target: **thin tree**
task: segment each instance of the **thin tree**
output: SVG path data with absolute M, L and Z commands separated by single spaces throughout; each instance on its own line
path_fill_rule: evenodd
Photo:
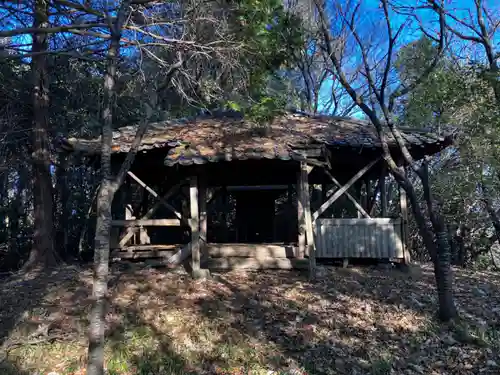
M 392 0 L 393 7 L 399 14 L 412 16 L 421 26 L 422 30 L 425 34 L 432 33 L 432 24 L 425 22 L 419 12 L 428 11 L 443 15 L 445 28 L 452 36 L 459 40 L 461 45 L 465 44 L 465 48 L 459 45 L 456 50 L 462 49 L 471 54 L 466 58 L 476 60 L 477 66 L 482 65 L 485 77 L 493 89 L 496 102 L 500 107 L 500 82 L 498 78 L 500 73 L 500 49 L 497 41 L 500 36 L 500 9 L 498 5 L 482 0 L 474 0 L 467 4 L 458 6 L 453 1 L 445 2 L 437 0 L 420 0 L 416 1 Z
M 113 135 L 113 113 L 117 95 L 117 74 L 120 52 L 123 45 L 134 47 L 149 64 L 156 63 L 161 73 L 156 77 L 159 84 L 157 91 L 149 95 L 154 98 L 166 92 L 174 92 L 191 104 L 211 104 L 224 97 L 224 88 L 231 82 L 243 81 L 252 74 L 251 69 L 261 72 L 261 67 L 248 65 L 248 57 L 252 57 L 262 65 L 269 65 L 260 57 L 254 38 L 250 38 L 256 30 L 250 26 L 247 34 L 245 27 L 233 27 L 239 9 L 226 4 L 221 5 L 217 2 L 192 1 L 149 6 L 149 2 L 123 0 L 115 11 L 106 10 L 109 30 L 106 37 L 109 42 L 106 71 L 104 75 L 103 103 L 101 121 L 102 130 L 100 156 L 101 172 L 101 182 L 97 199 L 97 219 L 95 240 L 93 294 L 93 304 L 90 315 L 88 359 L 87 375 L 102 375 L 104 360 L 104 334 L 110 246 L 109 238 L 111 226 L 111 206 L 114 195 L 122 183 L 134 160 L 137 150 L 146 131 L 156 100 L 149 107 L 137 131 L 130 150 L 117 175 L 113 177 L 111 167 L 111 154 Z M 260 10 L 250 5 L 251 12 L 266 13 L 265 8 Z M 239 82 L 235 89 L 242 90 L 246 82 Z M 213 67 L 220 67 L 224 74 L 218 74 Z M 210 84 L 205 87 L 200 84 L 205 80 Z M 269 13 L 268 18 L 276 17 L 274 13 Z M 249 51 L 246 42 L 251 39 Z M 199 67 L 206 69 L 200 72 Z M 108 16 L 114 12 L 116 16 Z
M 336 27 L 333 29 L 324 1 L 314 0 L 318 14 L 318 21 L 322 36 L 322 46 L 329 57 L 332 71 L 353 100 L 375 127 L 382 145 L 383 159 L 400 186 L 406 191 L 423 241 L 433 261 L 439 302 L 439 318 L 445 321 L 456 318 L 457 314 L 452 291 L 453 282 L 450 261 L 450 251 L 445 224 L 437 203 L 431 192 L 426 159 L 423 163 L 416 162 L 409 151 L 401 134 L 394 121 L 394 114 L 397 100 L 407 94 L 424 81 L 436 66 L 445 47 L 445 22 L 443 13 L 438 11 L 439 33 L 433 37 L 437 45 L 437 52 L 421 75 L 405 86 L 397 83 L 392 76 L 394 60 L 399 40 L 408 22 L 403 22 L 396 28 L 391 21 L 391 11 L 387 0 L 380 0 L 380 9 L 386 34 L 384 38 L 385 48 L 375 45 L 372 39 L 367 37 L 363 38 L 360 34 L 362 20 L 359 13 L 362 3 L 358 1 L 351 1 L 345 4 L 339 2 L 333 3 L 333 12 L 336 16 Z M 359 68 L 360 75 L 368 86 L 369 95 L 364 95 L 350 82 L 347 67 L 342 58 L 347 48 L 353 48 L 355 52 L 348 57 L 360 61 Z M 410 168 L 423 185 L 424 198 L 432 229 L 428 227 L 426 218 L 421 208 L 413 183 L 405 173 L 405 167 Z M 386 128 L 395 139 L 403 160 L 396 160 L 391 152 Z M 338 30 L 339 34 L 334 34 L 333 30 Z

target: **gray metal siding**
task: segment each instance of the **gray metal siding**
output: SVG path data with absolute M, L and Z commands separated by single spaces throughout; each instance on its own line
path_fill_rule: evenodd
M 315 223 L 315 237 L 317 252 L 317 257 L 322 258 L 404 258 L 404 252 L 402 238 L 402 223 L 400 219 L 378 218 L 372 218 L 370 219 L 318 219 Z

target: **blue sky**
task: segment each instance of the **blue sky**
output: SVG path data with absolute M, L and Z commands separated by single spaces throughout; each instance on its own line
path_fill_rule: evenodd
M 358 31 L 364 44 L 369 41 L 380 46 L 380 49 L 384 54 L 387 50 L 386 45 L 387 31 L 382 10 L 379 6 L 379 0 L 364 0 L 358 13 L 360 15 L 356 24 L 359 26 Z M 409 19 L 409 17 L 392 12 L 390 19 L 394 29 L 397 29 L 403 22 L 407 22 L 399 38 L 397 49 L 404 45 L 421 38 L 423 34 L 418 28 L 418 23 Z M 473 0 L 446 0 L 446 5 L 448 9 L 454 9 L 453 14 L 461 19 L 465 20 L 470 18 L 470 13 L 474 14 L 475 10 Z M 459 40 L 455 37 L 450 47 L 457 51 L 461 50 L 465 47 L 469 47 L 466 51 L 476 57 L 474 58 L 479 61 L 484 59 L 484 51 L 480 45 L 473 49 L 470 48 L 473 44 Z M 437 29 L 436 16 L 432 11 L 421 11 L 418 15 L 427 28 L 428 27 Z M 324 82 L 320 91 L 321 101 L 320 110 L 325 109 L 324 104 L 329 98 L 332 87 L 332 80 Z M 499 21 L 500 19 L 500 0 L 485 0 L 484 2 L 490 10 L 494 10 Z M 458 23 L 453 21 L 453 27 L 457 27 L 461 32 L 469 34 L 472 33 Z M 494 35 L 494 40 L 498 50 L 500 50 L 500 30 Z M 399 3 L 415 5 L 418 0 L 399 0 Z M 357 59 L 360 55 L 359 50 L 352 50 L 350 55 Z M 359 111 L 355 116 L 363 116 Z M 370 56 L 375 56 L 377 53 L 370 53 Z M 345 4 L 349 4 L 349 0 L 345 0 Z M 350 5 L 348 9 L 354 9 Z
M 363 0 L 359 13 L 360 14 L 358 31 L 363 41 L 371 41 L 380 45 L 379 53 L 385 52 L 384 44 L 387 34 L 384 23 L 383 16 L 378 0 Z M 460 17 L 467 18 L 469 12 L 474 5 L 473 0 L 446 0 L 446 7 L 452 7 L 457 10 L 453 13 Z M 420 38 L 423 35 L 417 29 L 415 22 L 409 22 L 400 36 L 398 47 Z M 330 96 L 332 81 L 330 80 L 324 83 L 320 91 L 321 101 L 320 110 L 324 108 L 324 104 Z M 391 13 L 391 21 L 396 29 L 402 23 L 407 21 L 407 17 Z M 500 20 L 500 0 L 483 0 L 490 9 L 496 9 Z M 31 35 L 21 35 L 13 38 L 13 42 L 17 44 L 29 44 L 31 41 Z M 435 21 L 435 15 L 430 12 L 422 12 L 421 15 L 423 22 L 430 24 Z M 15 22 L 7 22 L 3 28 L 14 28 L 17 26 Z M 397 0 L 401 3 L 410 4 L 415 4 L 418 0 Z M 455 42 L 454 48 L 458 49 L 464 46 L 465 42 Z M 355 51 L 350 54 L 355 60 L 359 55 L 359 51 Z M 496 38 L 496 42 L 500 43 L 500 32 L 497 32 Z M 353 3 L 353 1 L 346 0 L 342 0 L 343 4 Z M 480 48 L 474 52 L 479 52 L 479 57 L 481 58 L 482 49 Z M 336 27 L 338 23 L 332 21 L 332 27 Z M 24 48 L 29 51 L 30 47 L 28 46 Z M 328 4 L 332 7 L 333 1 Z M 351 5 L 349 9 L 355 8 Z

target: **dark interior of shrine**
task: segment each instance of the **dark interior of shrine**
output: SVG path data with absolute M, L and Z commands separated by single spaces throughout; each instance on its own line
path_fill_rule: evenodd
M 176 184 L 182 185 L 169 197 L 168 202 L 184 217 L 189 217 L 189 176 L 195 174 L 199 176 L 199 180 L 213 196 L 207 203 L 207 243 L 271 243 L 292 244 L 297 243 L 298 230 L 296 182 L 299 163 L 295 161 L 271 160 L 266 159 L 211 163 L 187 167 L 181 166 L 167 167 L 160 164 L 161 156 L 155 157 L 156 151 L 138 157 L 131 170 L 139 178 L 161 197 Z M 134 218 L 142 218 L 151 208 L 157 199 L 141 185 L 128 176 L 115 197 L 113 204 L 113 219 L 125 219 L 125 207 L 130 204 Z M 179 226 L 152 226 L 145 228 L 151 244 L 184 244 L 190 242 L 190 231 L 187 225 Z M 311 197 L 311 207 L 314 212 L 324 201 L 327 194 L 334 186 L 324 174 L 321 168 L 314 168 L 309 176 Z M 357 218 L 357 210 L 343 194 L 321 217 L 350 218 Z M 351 195 L 362 200 L 363 195 L 369 194 L 365 184 L 374 185 L 380 174 L 381 168 L 376 165 L 367 175 L 348 190 Z M 330 172 L 343 184 L 362 167 L 359 161 L 351 158 L 351 163 L 344 163 L 343 167 Z M 150 219 L 161 218 L 174 218 L 173 212 L 161 204 Z

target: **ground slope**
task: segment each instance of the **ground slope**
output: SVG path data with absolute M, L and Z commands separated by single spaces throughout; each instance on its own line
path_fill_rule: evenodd
M 431 267 L 423 265 L 413 267 L 410 273 L 370 268 L 321 268 L 318 282 L 310 284 L 302 273 L 289 271 L 235 272 L 215 275 L 211 281 L 193 281 L 186 274 L 148 268 L 112 269 L 110 307 L 107 317 L 107 369 L 110 374 L 193 374 L 238 373 L 267 374 L 271 371 L 316 374 L 500 374 L 500 274 L 456 270 L 456 296 L 463 322 L 452 327 L 435 324 L 436 296 Z M 0 306 L 0 339 L 2 346 L 0 374 L 43 374 L 53 371 L 59 374 L 84 374 L 87 318 L 90 304 L 91 270 L 65 266 L 50 275 L 16 275 L 1 281 Z

